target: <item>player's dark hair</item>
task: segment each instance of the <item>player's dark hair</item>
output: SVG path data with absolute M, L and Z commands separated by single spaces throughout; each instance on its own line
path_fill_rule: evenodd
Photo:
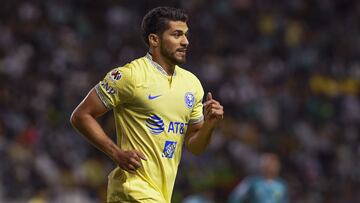
M 184 10 L 176 8 L 168 7 L 158 7 L 149 11 L 144 17 L 142 21 L 141 27 L 142 29 L 142 36 L 145 43 L 149 46 L 148 36 L 152 33 L 154 34 L 161 35 L 167 28 L 168 30 L 168 22 L 171 21 L 180 21 L 187 22 L 188 18 L 188 16 L 185 12 Z

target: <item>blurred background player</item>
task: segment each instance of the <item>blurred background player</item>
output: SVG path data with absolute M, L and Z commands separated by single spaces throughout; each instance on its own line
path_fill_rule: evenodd
M 230 195 L 228 203 L 241 203 L 245 202 L 250 203 L 288 203 L 288 192 L 287 187 L 284 181 L 279 177 L 279 173 L 281 165 L 278 156 L 274 154 L 270 153 L 265 153 L 260 157 L 260 161 L 259 165 L 260 169 L 260 175 L 256 175 L 250 176 L 244 179 L 234 190 Z

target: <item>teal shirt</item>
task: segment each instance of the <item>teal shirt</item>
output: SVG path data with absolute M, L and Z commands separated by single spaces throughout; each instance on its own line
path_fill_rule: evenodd
M 268 180 L 260 176 L 252 176 L 243 180 L 234 190 L 230 195 L 228 203 L 241 203 L 245 202 L 250 203 L 288 203 L 288 194 L 287 187 L 284 181 L 280 178 L 272 180 Z

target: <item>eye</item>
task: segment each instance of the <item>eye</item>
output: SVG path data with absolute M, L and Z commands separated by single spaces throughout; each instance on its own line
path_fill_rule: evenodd
M 172 34 L 176 39 L 177 39 L 181 37 L 181 36 L 185 34 L 182 32 L 177 31 Z
M 182 35 L 179 33 L 174 33 L 174 37 L 177 38 L 178 38 Z

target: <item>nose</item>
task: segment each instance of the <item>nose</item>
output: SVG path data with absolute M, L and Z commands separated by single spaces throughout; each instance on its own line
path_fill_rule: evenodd
M 187 47 L 189 43 L 188 39 L 184 34 L 183 38 L 182 36 L 181 45 Z

